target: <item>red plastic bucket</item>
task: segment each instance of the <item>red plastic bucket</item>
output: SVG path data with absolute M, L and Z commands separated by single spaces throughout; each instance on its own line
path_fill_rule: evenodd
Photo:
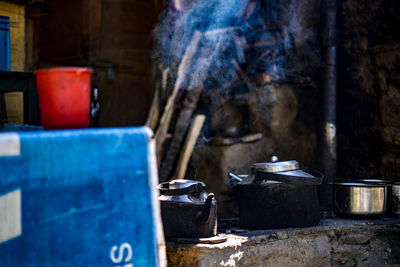
M 36 80 L 37 84 L 42 125 L 45 129 L 64 128 L 81 128 L 88 127 L 89 123 L 90 94 L 91 90 L 91 77 L 92 69 L 84 68 L 65 67 L 61 68 L 54 68 L 35 71 Z

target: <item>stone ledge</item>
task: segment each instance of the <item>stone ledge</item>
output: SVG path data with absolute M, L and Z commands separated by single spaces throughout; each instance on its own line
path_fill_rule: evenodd
M 400 219 L 385 218 L 378 220 L 325 219 L 321 221 L 320 225 L 313 227 L 297 229 L 265 230 L 251 231 L 233 234 L 226 234 L 227 241 L 219 244 L 203 244 L 191 245 L 172 243 L 167 243 L 167 249 L 169 266 L 400 266 Z

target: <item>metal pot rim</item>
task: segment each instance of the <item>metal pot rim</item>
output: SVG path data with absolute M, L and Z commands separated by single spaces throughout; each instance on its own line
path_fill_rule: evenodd
M 377 184 L 392 184 L 392 182 L 387 180 L 377 179 L 359 179 L 361 180 L 356 180 L 356 182 L 368 183 Z
M 295 160 L 290 160 L 290 161 L 270 162 L 258 163 L 254 163 L 252 166 L 252 171 L 262 171 L 271 173 L 278 172 L 294 170 L 296 170 L 300 168 L 299 163 Z
M 334 185 L 350 186 L 361 187 L 389 187 L 390 185 L 391 184 L 381 183 L 376 183 L 358 182 L 335 182 Z

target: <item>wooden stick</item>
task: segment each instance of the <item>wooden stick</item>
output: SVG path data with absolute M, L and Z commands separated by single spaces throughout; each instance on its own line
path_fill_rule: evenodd
M 206 117 L 205 115 L 196 115 L 192 122 L 181 153 L 179 159 L 177 166 L 177 169 L 175 177 L 178 179 L 183 179 L 185 175 L 187 168 L 188 163 L 193 151 L 195 145 L 202 128 Z
M 161 91 L 161 95 L 164 95 L 165 91 L 166 93 L 167 87 L 168 77 L 170 70 L 170 68 L 167 68 L 163 70 L 162 73 Z
M 243 21 L 247 21 L 248 19 L 254 11 L 255 9 L 256 3 L 257 5 L 257 0 L 250 0 L 250 1 L 246 9 L 246 11 L 243 19 L 245 20 Z
M 233 38 L 235 44 L 236 52 L 239 62 L 239 63 L 243 63 L 245 60 L 245 55 L 243 49 L 244 49 L 243 47 L 246 41 L 243 39 L 239 37 L 235 34 L 232 34 L 232 38 Z
M 193 69 L 193 73 L 192 78 L 188 87 L 188 91 L 183 102 L 183 107 L 178 116 L 171 142 L 161 164 L 159 175 L 160 183 L 169 180 L 174 173 L 173 170 L 185 136 L 189 127 L 192 116 L 196 107 L 204 86 L 204 83 L 208 75 L 209 67 L 216 52 L 210 51 L 209 47 L 204 46 L 199 49 L 199 55 Z M 221 48 L 217 45 L 213 51 L 217 51 Z
M 255 62 L 253 63 L 248 67 L 247 66 L 246 74 L 254 67 L 256 67 L 258 63 L 262 60 L 272 52 L 273 51 L 269 49 L 267 50 L 258 58 L 257 58 Z
M 220 35 L 226 33 L 233 32 L 239 29 L 237 28 L 239 27 L 226 27 L 224 28 L 220 28 L 212 30 L 209 30 L 204 33 L 206 37 L 208 37 Z
M 174 1 L 174 6 L 177 11 L 182 11 L 183 9 L 183 5 L 181 0 L 174 0 L 173 3 Z
M 149 127 L 154 131 L 157 125 L 160 114 L 159 102 L 160 98 L 159 89 L 159 82 L 156 82 L 156 89 L 154 93 L 153 99 L 148 116 L 147 120 L 145 125 Z
M 190 68 L 192 64 L 193 59 L 198 48 L 198 45 L 202 35 L 198 30 L 194 34 L 190 43 L 186 49 L 185 53 L 179 65 L 177 73 L 177 78 L 172 92 L 168 99 L 166 104 L 158 127 L 155 134 L 156 144 L 156 149 L 158 164 L 160 164 L 162 156 L 162 152 L 165 140 L 167 139 L 167 133 L 174 110 L 174 107 L 179 90 L 183 87 L 186 81 L 188 80 Z M 169 70 L 163 73 L 164 78 L 168 76 Z M 165 86 L 163 82 L 163 86 Z
M 238 64 L 235 60 L 232 60 L 232 63 L 242 79 L 250 90 L 251 90 L 255 89 L 255 85 L 248 79 L 246 75 L 242 70 Z
M 152 102 L 148 113 L 145 125 L 149 127 L 154 131 L 158 121 L 159 117 L 159 93 L 161 89 L 160 86 L 161 86 L 160 75 L 160 70 L 155 62 L 152 64 L 151 79 L 151 87 L 155 89 L 154 90 L 152 98 Z
M 179 89 L 181 89 L 187 79 L 194 56 L 197 50 L 199 41 L 202 34 L 198 31 L 196 31 L 189 45 L 186 49 L 185 53 L 180 64 L 179 63 L 177 78 L 175 85 L 170 97 L 169 97 L 164 110 L 162 117 L 161 116 L 160 124 L 154 137 L 157 139 L 161 136 L 159 135 L 165 134 L 168 129 L 173 112 L 173 107 L 175 103 L 178 93 Z

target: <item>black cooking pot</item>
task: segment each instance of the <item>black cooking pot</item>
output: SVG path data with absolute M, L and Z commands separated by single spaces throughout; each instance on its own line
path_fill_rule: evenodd
M 212 193 L 208 194 L 204 183 L 198 181 L 180 179 L 169 182 L 161 183 L 158 187 L 160 194 L 161 214 L 164 228 L 164 232 L 166 239 L 177 238 L 198 238 L 211 237 L 216 235 L 217 227 L 217 201 Z
M 306 167 L 300 167 L 297 161 L 288 161 L 278 162 L 276 156 L 272 162 L 254 164 L 250 175 L 240 176 L 230 173 L 231 184 L 235 185 L 238 200 L 239 208 L 240 227 L 248 229 L 270 229 L 313 226 L 319 224 L 319 205 L 317 193 L 317 185 L 321 184 L 323 177 L 321 173 Z

